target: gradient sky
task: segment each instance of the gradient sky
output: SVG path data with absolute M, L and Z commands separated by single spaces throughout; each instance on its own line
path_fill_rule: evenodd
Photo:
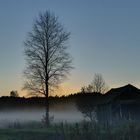
M 102 73 L 103 76 L 109 87 L 116 87 L 130 83 L 140 88 L 140 0 L 0 0 L 0 96 L 5 95 L 9 95 L 10 90 L 17 90 L 22 97 L 26 93 L 21 90 L 23 83 L 23 79 L 22 72 L 25 67 L 25 64 L 23 52 L 23 42 L 27 36 L 27 32 L 31 31 L 33 23 L 33 21 L 40 11 L 49 10 L 53 12 L 59 17 L 59 21 L 64 25 L 67 30 L 71 32 L 71 37 L 69 41 L 70 47 L 69 51 L 74 59 L 73 64 L 75 68 L 71 72 L 71 74 L 65 82 L 61 86 L 59 93 L 68 94 L 79 91 L 82 86 L 89 84 L 92 80 L 95 73 Z

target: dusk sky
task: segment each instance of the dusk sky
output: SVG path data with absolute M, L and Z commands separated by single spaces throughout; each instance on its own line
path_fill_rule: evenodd
M 0 0 L 0 96 L 5 95 L 9 95 L 10 90 L 17 90 L 22 97 L 26 92 L 21 90 L 24 82 L 23 74 L 22 73 L 25 67 L 25 64 L 23 52 L 23 41 L 25 41 L 28 32 L 31 31 L 34 20 L 38 15 L 38 13 L 48 10 L 55 13 L 59 17 L 59 21 L 63 24 L 66 29 L 71 32 L 71 37 L 69 41 L 70 47 L 69 51 L 73 58 L 73 64 L 74 68 L 71 73 L 61 86 L 61 87 L 58 93 L 67 94 L 78 92 L 82 86 L 87 85 L 91 82 L 95 73 L 101 73 L 110 88 L 124 85 L 130 83 L 140 88 L 140 0 Z

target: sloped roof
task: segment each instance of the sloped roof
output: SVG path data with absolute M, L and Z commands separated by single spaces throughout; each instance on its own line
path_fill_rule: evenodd
M 104 96 L 103 101 L 102 99 L 102 104 L 107 103 L 108 103 L 113 100 L 119 96 L 121 96 L 122 99 L 127 100 L 140 100 L 140 89 L 139 89 L 134 86 L 130 84 L 117 88 L 113 88 L 107 92 Z

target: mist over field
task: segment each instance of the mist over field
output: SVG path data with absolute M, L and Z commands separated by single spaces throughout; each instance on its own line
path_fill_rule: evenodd
M 31 106 L 27 107 L 16 107 L 10 108 L 11 109 L 5 108 L 0 110 L 0 127 L 4 127 L 4 126 L 9 124 L 12 123 L 26 123 L 34 121 L 39 122 L 41 122 L 45 113 L 45 107 L 41 106 Z M 52 122 L 56 123 L 63 122 L 67 122 L 69 123 L 82 121 L 84 118 L 80 111 L 79 112 L 73 102 L 73 104 L 67 104 L 67 105 L 63 103 L 62 104 L 58 104 L 51 106 L 50 111 L 50 117 Z

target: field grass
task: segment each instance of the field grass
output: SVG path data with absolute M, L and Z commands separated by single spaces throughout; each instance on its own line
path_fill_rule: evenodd
M 138 123 L 132 122 L 128 122 L 116 125 L 106 125 L 92 124 L 88 122 L 83 122 L 79 123 L 71 124 L 64 123 L 66 124 L 62 123 L 49 126 L 51 127 L 46 128 L 45 126 L 41 125 L 33 125 L 33 128 L 30 124 L 29 127 L 25 126 L 10 126 L 10 128 L 8 128 L 0 129 L 0 140 L 140 140 L 140 124 Z

